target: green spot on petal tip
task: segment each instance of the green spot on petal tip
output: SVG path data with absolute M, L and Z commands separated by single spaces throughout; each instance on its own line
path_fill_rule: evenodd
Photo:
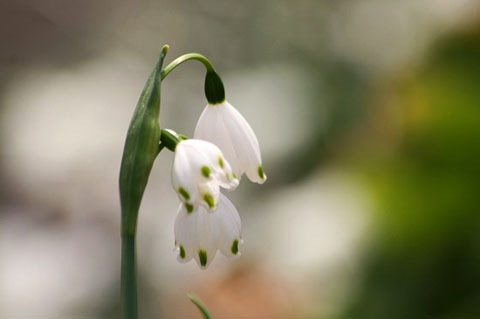
M 189 203 L 185 203 L 185 207 L 186 207 L 188 213 L 192 213 L 194 208 L 194 207 L 193 205 Z
M 258 175 L 262 180 L 265 179 L 265 174 L 262 166 L 260 165 L 258 168 Z
M 235 239 L 232 244 L 231 249 L 232 254 L 237 255 L 239 250 L 238 247 L 238 243 L 239 243 L 237 239 Z
M 184 247 L 181 245 L 180 246 L 180 256 L 183 260 L 184 259 L 186 255 Z
M 207 204 L 208 204 L 209 208 L 213 208 L 215 205 L 214 199 L 213 199 L 212 195 L 208 194 L 205 194 L 203 198 Z
M 222 168 L 224 168 L 224 162 L 222 157 L 219 157 L 218 162 L 219 162 L 219 166 Z
M 207 252 L 204 250 L 199 250 L 198 253 L 200 261 L 201 266 L 204 267 L 207 265 L 208 255 L 207 257 Z

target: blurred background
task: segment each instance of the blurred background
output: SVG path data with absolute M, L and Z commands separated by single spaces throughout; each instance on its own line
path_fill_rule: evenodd
M 120 256 L 118 174 L 126 131 L 139 95 L 164 43 L 171 45 L 166 64 L 183 53 L 198 52 L 209 57 L 223 78 L 228 99 L 247 118 L 259 138 L 268 182 L 260 187 L 244 178 L 237 192 L 227 194 L 239 210 L 243 223 L 242 258 L 231 260 L 218 253 L 209 269 L 201 271 L 194 262 L 178 264 L 174 250 L 173 223 L 179 201 L 170 184 L 171 152 L 163 151 L 157 159 L 141 207 L 138 228 L 139 318 L 200 318 L 199 314 L 186 297 L 186 292 L 195 292 L 217 318 L 480 318 L 480 0 L 340 0 L 148 1 L 0 0 L 0 318 L 119 318 Z M 206 103 L 203 91 L 204 68 L 197 62 L 188 62 L 177 69 L 163 82 L 161 125 L 192 136 L 197 119 Z

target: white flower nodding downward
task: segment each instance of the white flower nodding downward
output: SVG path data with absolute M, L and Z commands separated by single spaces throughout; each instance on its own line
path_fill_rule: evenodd
M 218 147 L 211 143 L 206 141 L 194 139 L 180 140 L 175 148 L 175 154 L 172 173 L 172 183 L 180 199 L 183 203 L 187 212 L 191 213 L 201 205 L 210 210 L 215 210 L 219 199 L 220 192 L 219 187 L 231 190 L 235 189 L 239 183 L 238 179 L 234 175 L 228 162 Z
M 223 102 L 216 104 L 209 103 L 202 113 L 198 121 L 194 134 L 194 138 L 208 141 L 218 146 L 231 166 L 233 172 L 239 180 L 242 174 L 246 173 L 247 177 L 252 181 L 261 184 L 265 182 L 267 177 L 263 170 L 259 144 L 255 134 L 246 120 L 231 104 L 224 100 Z
M 241 237 L 241 221 L 237 210 L 227 197 L 220 193 L 217 209 L 212 212 L 202 207 L 191 213 L 181 203 L 175 222 L 175 244 L 178 255 L 177 259 L 181 262 L 189 262 L 193 257 L 201 268 L 207 268 L 219 249 L 224 255 L 232 257 L 240 255 L 239 249 L 239 245 L 244 243 Z

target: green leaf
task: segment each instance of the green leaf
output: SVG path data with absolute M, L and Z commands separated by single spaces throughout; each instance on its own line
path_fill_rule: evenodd
M 212 319 L 212 316 L 207 308 L 200 299 L 193 294 L 191 292 L 190 294 L 186 294 L 189 298 L 197 307 L 202 314 L 204 319 Z
M 131 236 L 135 235 L 136 229 L 137 218 L 140 205 L 153 163 L 160 150 L 159 145 L 161 131 L 159 123 L 159 119 L 161 90 L 161 70 L 164 58 L 168 50 L 168 46 L 164 46 L 158 61 L 146 83 L 139 99 L 129 126 L 124 148 L 121 166 L 119 183 L 122 214 L 122 235 L 127 235 Z

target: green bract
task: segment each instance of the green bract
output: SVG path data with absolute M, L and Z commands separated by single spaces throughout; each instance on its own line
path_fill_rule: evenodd
M 145 85 L 138 102 L 129 127 L 125 143 L 121 166 L 119 185 L 122 214 L 122 235 L 134 235 L 136 231 L 136 227 L 138 212 L 143 194 L 148 181 L 149 175 L 155 159 L 159 152 L 159 144 L 161 132 L 159 122 L 160 102 L 161 92 L 160 87 L 162 63 L 168 50 L 168 46 L 164 46 L 156 65 Z

